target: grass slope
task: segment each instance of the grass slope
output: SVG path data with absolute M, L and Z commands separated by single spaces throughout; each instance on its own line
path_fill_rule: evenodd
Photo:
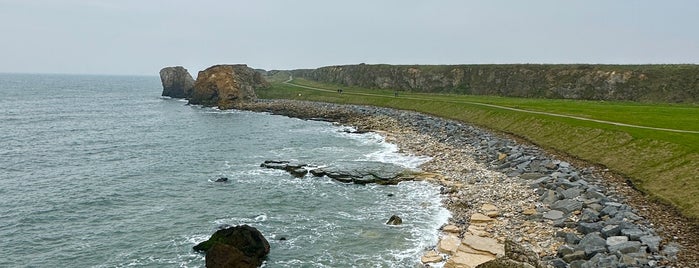
M 292 83 L 328 90 L 322 91 L 275 82 L 271 88 L 257 91 L 258 97 L 265 98 L 296 99 L 327 102 L 370 105 L 417 111 L 445 118 L 453 119 L 520 136 L 542 147 L 552 149 L 591 162 L 601 164 L 612 170 L 628 176 L 635 186 L 653 198 L 672 204 L 685 215 L 695 220 L 699 220 L 699 134 L 635 128 L 540 114 L 535 114 L 481 105 L 490 104 L 534 111 L 540 111 L 652 127 L 699 131 L 699 105 L 641 104 L 637 103 L 531 99 L 460 95 L 444 95 L 401 92 L 398 97 L 393 96 L 395 91 L 344 87 L 342 95 L 336 92 L 339 86 L 297 79 Z

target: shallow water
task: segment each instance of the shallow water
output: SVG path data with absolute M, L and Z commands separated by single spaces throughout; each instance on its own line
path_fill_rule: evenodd
M 321 165 L 344 161 L 381 161 L 414 167 L 427 159 L 397 154 L 397 148 L 375 134 L 349 134 L 327 122 L 307 121 L 274 115 L 239 111 L 225 111 L 186 105 L 184 101 L 159 97 L 161 89 L 158 77 L 39 75 L 0 74 L 0 150 L 0 251 L 0 267 L 203 267 L 203 256 L 192 251 L 191 247 L 204 240 L 221 225 L 248 224 L 257 228 L 269 239 L 272 249 L 265 267 L 409 267 L 415 265 L 423 248 L 436 243 L 438 227 L 448 219 L 448 212 L 441 206 L 437 187 L 423 182 L 409 182 L 388 186 L 342 184 L 326 178 L 294 178 L 286 172 L 259 168 L 264 159 L 293 160 Z M 396 227 L 383 224 L 393 214 L 401 215 L 405 224 Z M 222 176 L 229 178 L 230 183 L 216 183 L 211 181 Z

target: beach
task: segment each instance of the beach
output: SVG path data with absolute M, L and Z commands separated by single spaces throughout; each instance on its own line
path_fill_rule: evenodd
M 437 174 L 429 179 L 441 186 L 444 205 L 453 215 L 442 229 L 442 240 L 432 249 L 426 250 L 426 256 L 446 267 L 460 267 L 455 264 L 469 249 L 463 249 L 467 238 L 489 239 L 499 244 L 519 245 L 519 254 L 504 253 L 499 250 L 474 250 L 490 257 L 517 259 L 536 267 L 571 265 L 599 265 L 655 267 L 685 267 L 696 265 L 696 257 L 687 252 L 695 245 L 693 235 L 678 237 L 676 233 L 691 234 L 693 227 L 667 207 L 647 200 L 620 176 L 602 167 L 542 149 L 523 140 L 503 133 L 495 133 L 463 123 L 408 111 L 399 111 L 386 108 L 283 100 L 262 100 L 244 105 L 240 109 L 286 115 L 299 118 L 330 121 L 353 126 L 360 132 L 375 131 L 385 136 L 386 140 L 397 145 L 403 153 L 433 158 L 421 166 L 422 171 Z

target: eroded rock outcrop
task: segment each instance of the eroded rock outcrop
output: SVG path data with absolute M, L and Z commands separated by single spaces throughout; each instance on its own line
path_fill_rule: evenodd
M 307 172 L 316 177 L 321 177 L 325 176 L 344 183 L 367 184 L 394 185 L 402 181 L 423 180 L 433 179 L 435 174 L 418 171 L 387 163 L 368 161 L 351 161 L 339 162 L 329 166 L 321 167 L 300 163 L 294 163 L 287 161 L 268 160 L 260 165 L 265 168 L 284 170 L 299 178 L 306 176 Z
M 189 99 L 189 103 L 207 106 L 214 106 L 223 109 L 227 109 L 234 108 L 241 103 L 256 100 L 255 89 L 268 87 L 269 83 L 263 79 L 261 74 L 243 64 L 236 65 L 216 65 L 199 72 L 197 79 L 194 85 L 194 91 Z
M 241 225 L 218 230 L 207 240 L 193 247 L 195 251 L 206 252 L 206 267 L 258 267 L 262 265 L 266 256 L 270 251 L 270 246 L 268 242 L 261 233 L 256 228 L 246 225 Z
M 160 70 L 160 75 L 161 81 L 163 88 L 162 96 L 168 96 L 174 98 L 188 98 L 191 94 L 194 88 L 195 81 L 189 73 L 184 67 L 180 66 L 173 67 L 166 67 Z

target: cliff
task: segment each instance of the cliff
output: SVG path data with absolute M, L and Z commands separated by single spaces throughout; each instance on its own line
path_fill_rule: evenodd
M 195 81 L 189 73 L 184 67 L 180 66 L 176 66 L 174 67 L 166 67 L 160 70 L 159 74 L 160 74 L 161 81 L 163 88 L 162 96 L 167 96 L 175 98 L 185 98 L 189 96 L 193 90 Z
M 660 102 L 677 102 L 694 103 L 699 102 L 699 65 L 546 65 L 524 64 L 489 65 L 376 65 L 358 64 L 360 65 L 329 66 L 316 69 L 291 70 L 294 76 L 322 82 L 350 86 L 420 92 L 507 96 L 512 97 L 581 99 L 592 100 L 610 100 Z
M 243 64 L 236 65 L 216 65 L 199 72 L 191 95 L 187 96 L 190 104 L 197 104 L 207 106 L 215 106 L 224 109 L 230 109 L 243 102 L 256 100 L 256 96 L 254 90 L 260 88 L 268 87 L 269 83 L 264 80 L 261 74 Z

